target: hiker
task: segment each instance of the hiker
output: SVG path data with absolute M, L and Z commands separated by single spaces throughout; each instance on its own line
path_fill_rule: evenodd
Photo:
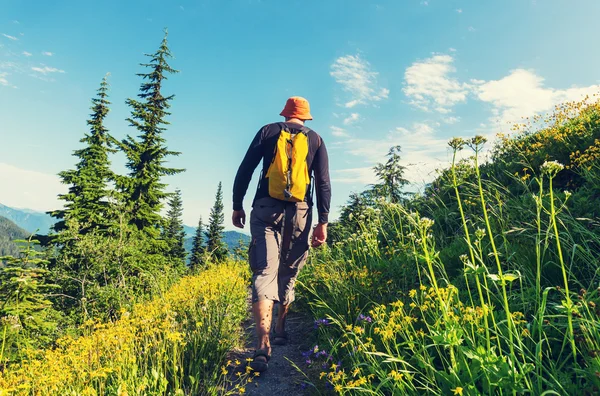
M 285 330 L 285 321 L 290 305 L 294 299 L 294 287 L 296 279 L 308 256 L 314 189 L 316 193 L 318 222 L 312 233 L 311 246 L 315 248 L 326 242 L 331 193 L 327 150 L 322 138 L 315 132 L 304 125 L 305 121 L 312 120 L 308 101 L 300 97 L 290 97 L 280 115 L 285 118 L 285 122 L 272 123 L 261 128 L 254 138 L 238 170 L 233 187 L 233 225 L 242 229 L 246 222 L 246 215 L 243 209 L 243 200 L 255 169 L 262 159 L 262 170 L 250 217 L 251 242 L 249 248 L 249 262 L 252 272 L 252 309 L 256 327 L 258 343 L 250 366 L 256 371 L 261 372 L 267 370 L 271 352 L 271 344 L 282 345 L 287 344 L 288 336 Z M 270 340 L 270 332 L 273 307 L 275 302 L 279 303 L 278 318 Z

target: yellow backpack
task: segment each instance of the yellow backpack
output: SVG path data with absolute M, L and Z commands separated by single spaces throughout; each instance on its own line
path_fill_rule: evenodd
M 269 180 L 269 195 L 273 198 L 290 202 L 303 202 L 310 182 L 307 162 L 307 158 L 309 149 L 307 129 L 303 128 L 300 132 L 293 134 L 284 128 L 280 133 L 276 146 L 272 162 L 265 177 Z

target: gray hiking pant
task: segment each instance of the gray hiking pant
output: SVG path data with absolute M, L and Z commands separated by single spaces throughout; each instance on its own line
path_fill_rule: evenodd
M 311 225 L 312 211 L 306 202 L 294 203 L 289 203 L 268 197 L 259 199 L 254 203 L 250 218 L 250 226 L 252 238 L 249 249 L 249 263 L 253 274 L 252 291 L 253 302 L 265 300 L 277 301 L 283 304 L 290 304 L 294 299 L 294 285 L 299 272 L 305 263 L 308 255 L 309 246 L 308 242 Z

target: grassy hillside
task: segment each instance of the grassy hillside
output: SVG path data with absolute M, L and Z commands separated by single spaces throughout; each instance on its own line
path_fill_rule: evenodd
M 471 156 L 466 160 L 454 162 L 422 195 L 397 204 L 382 199 L 354 200 L 342 212 L 342 221 L 332 227 L 332 246 L 313 255 L 312 262 L 299 278 L 302 307 L 313 312 L 319 345 L 306 353 L 308 368 L 321 373 L 315 385 L 323 390 L 332 389 L 338 394 L 442 394 L 467 395 L 490 394 L 598 394 L 600 390 L 600 293 L 598 273 L 600 237 L 600 103 L 566 103 L 551 116 L 538 119 L 539 123 L 526 124 L 516 136 L 502 139 L 492 151 L 492 162 L 482 164 L 482 152 L 487 144 L 483 137 L 450 140 L 449 144 L 455 154 L 464 150 Z
M 25 239 L 29 237 L 30 233 L 17 226 L 15 223 L 6 218 L 0 216 L 0 256 L 4 256 L 9 255 L 13 256 L 19 253 L 19 249 L 17 245 L 13 242 L 14 240 Z

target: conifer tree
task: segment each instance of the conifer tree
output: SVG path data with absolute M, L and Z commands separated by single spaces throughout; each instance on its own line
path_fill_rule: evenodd
M 214 205 L 211 209 L 209 220 L 208 229 L 206 233 L 207 241 L 207 250 L 217 262 L 222 260 L 227 256 L 228 251 L 223 241 L 224 223 L 224 211 L 222 189 L 222 184 L 220 181 L 217 191 Z
M 406 193 L 401 190 L 410 182 L 404 178 L 405 167 L 400 164 L 401 156 L 400 157 L 401 147 L 399 146 L 392 146 L 387 155 L 388 159 L 386 163 L 380 163 L 374 167 L 374 171 L 381 182 L 373 186 L 373 191 L 384 196 L 392 203 L 399 203 Z
M 162 94 L 163 83 L 169 74 L 178 73 L 166 61 L 173 56 L 168 48 L 167 35 L 167 30 L 159 48 L 154 54 L 146 54 L 150 59 L 149 63 L 140 65 L 149 69 L 148 73 L 137 74 L 143 79 L 137 99 L 129 99 L 125 102 L 131 107 L 131 117 L 126 120 L 139 131 L 138 141 L 129 135 L 120 145 L 127 157 L 127 166 L 130 171 L 129 177 L 119 178 L 119 186 L 124 196 L 124 200 L 130 204 L 130 222 L 151 237 L 157 237 L 162 225 L 162 218 L 160 214 L 162 207 L 162 202 L 168 195 L 165 191 L 166 185 L 160 181 L 163 176 L 181 173 L 183 169 L 168 168 L 163 165 L 169 156 L 181 154 L 167 149 L 165 139 L 162 135 L 169 123 L 166 118 L 169 114 L 170 102 L 175 95 L 166 96 Z
M 5 320 L 13 322 L 11 326 L 4 326 L 4 339 L 1 343 L 4 356 L 10 359 L 27 347 L 35 349 L 49 343 L 56 326 L 57 314 L 47 296 L 58 287 L 49 281 L 51 275 L 47 269 L 48 262 L 44 257 L 44 253 L 34 249 L 38 242 L 30 238 L 28 241 L 22 240 L 15 241 L 21 249 L 21 253 L 15 257 L 9 256 L 0 257 L 0 317 Z
M 193 239 L 193 246 L 191 252 L 190 265 L 190 269 L 194 270 L 201 266 L 204 262 L 205 255 L 206 251 L 205 240 L 205 234 L 204 225 L 202 221 L 202 217 L 200 217 L 197 229 L 195 235 Z
M 167 253 L 170 257 L 184 261 L 187 254 L 184 247 L 185 234 L 182 217 L 183 211 L 183 205 L 181 196 L 181 192 L 178 188 L 169 200 L 169 210 L 167 214 L 166 223 L 163 233 L 163 239 L 168 243 L 168 249 Z
M 110 167 L 109 154 L 117 151 L 110 146 L 112 139 L 104 125 L 104 120 L 109 111 L 108 90 L 107 78 L 105 76 L 102 81 L 96 97 L 92 99 L 91 114 L 87 123 L 91 129 L 80 141 L 87 145 L 82 149 L 76 150 L 73 155 L 80 158 L 75 169 L 63 171 L 59 175 L 63 183 L 70 185 L 68 193 L 59 195 L 59 199 L 66 201 L 64 209 L 51 212 L 50 214 L 60 220 L 54 225 L 54 230 L 59 232 L 67 227 L 68 220 L 74 220 L 80 227 L 80 232 L 85 233 L 91 230 L 102 230 L 108 228 L 110 224 L 110 204 L 107 199 L 111 193 L 108 187 L 108 182 L 114 177 Z

